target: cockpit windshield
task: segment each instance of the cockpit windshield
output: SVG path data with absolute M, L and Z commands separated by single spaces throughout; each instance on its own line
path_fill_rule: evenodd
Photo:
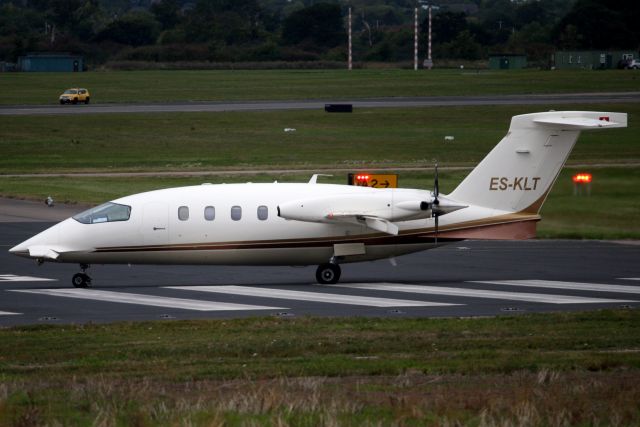
M 123 221 L 129 220 L 131 212 L 131 207 L 129 206 L 109 202 L 93 208 L 92 208 L 73 217 L 77 221 L 84 224 L 91 224 L 108 222 Z

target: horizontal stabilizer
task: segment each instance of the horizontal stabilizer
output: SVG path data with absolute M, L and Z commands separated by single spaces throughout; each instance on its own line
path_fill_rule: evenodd
M 622 128 L 627 127 L 627 119 L 626 114 L 611 114 L 607 115 L 601 115 L 590 117 L 581 116 L 575 117 L 553 116 L 543 117 L 533 120 L 534 123 L 551 126 L 551 127 L 570 130 L 579 130 L 603 128 Z

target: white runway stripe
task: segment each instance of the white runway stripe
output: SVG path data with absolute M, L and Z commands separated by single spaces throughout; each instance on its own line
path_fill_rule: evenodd
M 88 289 L 31 289 L 27 290 L 11 290 L 11 292 L 19 292 L 89 300 L 162 307 L 202 311 L 234 311 L 245 310 L 288 309 L 283 307 L 275 307 L 237 304 L 196 300 L 178 298 L 166 297 L 98 290 Z
M 351 284 L 333 285 L 339 287 L 379 290 L 386 291 L 438 295 L 494 299 L 499 299 L 556 304 L 574 304 L 597 303 L 632 302 L 627 300 L 607 299 L 545 294 L 483 290 L 434 286 L 410 285 L 387 283 L 366 283 L 362 284 Z
M 636 281 L 640 281 L 640 278 L 619 278 L 619 280 L 627 280 Z
M 22 313 L 18 313 L 10 312 L 0 311 L 0 315 L 17 315 Z
M 353 295 L 333 294 L 321 292 L 312 292 L 287 290 L 268 288 L 237 286 L 181 286 L 168 288 L 175 289 L 230 294 L 248 296 L 270 298 L 316 302 L 379 307 L 442 306 L 451 306 L 460 304 L 391 299 Z
M 19 276 L 11 274 L 0 274 L 0 282 L 27 282 L 50 281 L 57 281 L 57 279 L 53 279 L 43 278 L 28 276 Z
M 504 281 L 470 281 L 466 283 L 492 284 L 522 287 L 533 287 L 559 289 L 567 289 L 583 291 L 609 292 L 618 293 L 623 293 L 640 294 L 640 287 L 638 286 L 615 285 L 590 283 L 556 281 L 538 280 L 517 280 L 511 281 L 508 280 Z

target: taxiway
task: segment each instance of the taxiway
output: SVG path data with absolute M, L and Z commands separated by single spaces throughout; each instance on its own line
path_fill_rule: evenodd
M 554 240 L 506 241 L 468 241 L 398 258 L 396 267 L 386 260 L 344 265 L 341 283 L 334 286 L 321 286 L 314 283 L 314 266 L 301 268 L 285 267 L 152 266 L 93 265 L 89 271 L 93 278 L 93 286 L 88 289 L 74 289 L 69 280 L 79 270 L 76 265 L 49 263 L 39 266 L 31 260 L 16 257 L 6 252 L 9 248 L 53 224 L 41 221 L 54 215 L 65 216 L 72 214 L 81 207 L 65 206 L 50 208 L 29 202 L 3 202 L 0 207 L 0 326 L 43 323 L 53 324 L 178 319 L 228 318 L 252 316 L 401 316 L 424 317 L 492 316 L 504 314 L 573 310 L 584 310 L 640 306 L 640 245 L 633 242 Z M 10 216 L 6 214 L 8 205 L 15 207 Z
M 258 101 L 216 102 L 196 102 L 109 104 L 93 103 L 89 105 L 44 105 L 0 106 L 0 115 L 59 115 L 82 114 L 128 113 L 213 112 L 238 111 L 300 110 L 323 109 L 326 104 L 352 104 L 354 108 L 398 108 L 421 107 L 470 106 L 499 105 L 550 105 L 616 103 L 640 103 L 640 92 L 605 92 L 603 93 L 579 93 L 532 95 L 459 96 L 408 97 L 357 99 Z

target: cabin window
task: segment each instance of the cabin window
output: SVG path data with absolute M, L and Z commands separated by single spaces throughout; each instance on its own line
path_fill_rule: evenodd
M 130 206 L 109 202 L 93 208 L 92 208 L 73 217 L 77 221 L 84 224 L 89 224 L 109 222 L 124 221 L 130 220 L 131 208 Z
M 188 220 L 189 218 L 189 208 L 186 206 L 180 206 L 178 209 L 178 216 L 179 220 L 184 221 Z
M 204 217 L 206 221 L 213 221 L 215 218 L 215 207 L 211 206 L 206 206 L 204 210 Z
M 239 221 L 241 219 L 242 215 L 242 208 L 239 206 L 233 206 L 231 209 L 231 219 L 235 221 Z
M 263 205 L 257 208 L 257 216 L 259 220 L 263 221 L 267 219 L 268 217 L 268 207 Z

